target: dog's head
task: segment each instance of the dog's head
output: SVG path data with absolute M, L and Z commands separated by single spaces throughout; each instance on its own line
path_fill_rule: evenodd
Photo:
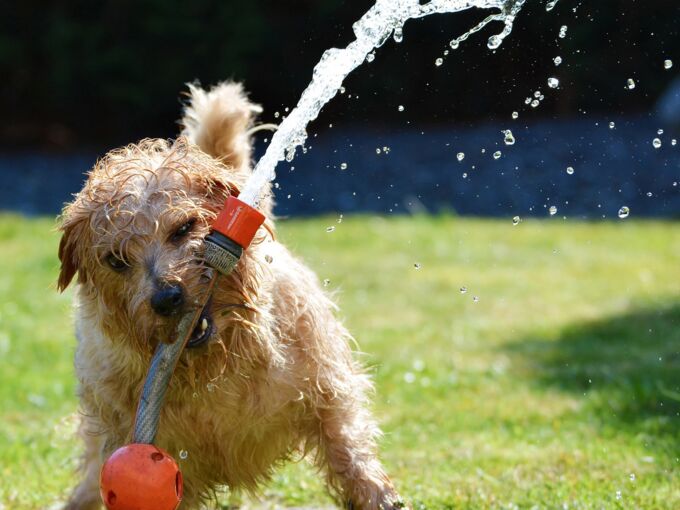
M 210 230 L 210 225 L 229 194 L 236 194 L 245 181 L 248 172 L 228 167 L 204 152 L 181 136 L 176 142 L 151 139 L 110 152 L 94 166 L 83 189 L 63 211 L 61 227 L 63 234 L 59 249 L 61 268 L 58 283 L 60 290 L 65 289 L 76 275 L 81 287 L 80 292 L 99 319 L 101 326 L 110 338 L 130 339 L 138 347 L 147 351 L 155 342 L 169 339 L 180 315 L 204 290 L 211 273 L 202 260 L 203 240 Z M 219 328 L 208 304 L 189 344 L 200 345 Z M 231 280 L 234 292 L 243 294 L 239 272 Z

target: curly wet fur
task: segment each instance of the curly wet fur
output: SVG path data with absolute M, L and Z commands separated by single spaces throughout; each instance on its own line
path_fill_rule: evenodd
M 186 449 L 188 457 L 180 462 L 186 483 L 182 509 L 197 508 L 221 485 L 254 491 L 280 463 L 295 455 L 311 453 L 315 463 L 326 471 L 329 488 L 341 502 L 351 501 L 355 509 L 391 508 L 399 499 L 375 454 L 379 429 L 367 409 L 372 383 L 350 352 L 348 332 L 334 316 L 335 306 L 322 290 L 315 275 L 274 238 L 274 226 L 269 204 L 265 202 L 266 223 L 231 275 L 221 279 L 209 307 L 216 331 L 208 346 L 184 352 L 169 387 L 156 444 L 174 454 Z M 63 233 L 59 254 L 62 266 L 58 284 L 63 291 L 77 274 L 76 308 L 76 367 L 83 418 L 81 432 L 85 442 L 82 483 L 73 491 L 67 509 L 99 509 L 98 476 L 103 459 L 129 440 L 137 402 L 154 347 L 172 336 L 177 318 L 157 316 L 148 301 L 158 284 L 180 284 L 189 298 L 200 295 L 210 270 L 201 263 L 201 245 L 211 222 L 227 196 L 238 192 L 249 175 L 251 147 L 247 132 L 258 109 L 248 102 L 239 85 L 224 83 L 207 92 L 192 86 L 185 114 L 183 135 L 175 141 L 145 140 L 109 153 L 94 166 L 83 189 L 63 211 L 61 226 Z M 189 220 L 194 221 L 189 235 L 177 240 L 172 233 Z M 106 261 L 111 255 L 125 261 L 128 267 L 117 273 Z

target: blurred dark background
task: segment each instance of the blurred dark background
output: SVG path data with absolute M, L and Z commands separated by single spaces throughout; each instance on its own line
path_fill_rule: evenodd
M 559 212 L 589 218 L 609 217 L 622 204 L 643 215 L 679 216 L 680 148 L 671 144 L 676 132 L 678 85 L 671 85 L 680 68 L 679 3 L 666 0 L 600 0 L 596 2 L 562 0 L 548 13 L 543 0 L 529 0 L 509 37 L 497 51 L 489 51 L 485 41 L 502 27 L 494 23 L 447 55 L 442 66 L 434 65 L 452 40 L 481 20 L 488 12 L 477 10 L 407 22 L 401 44 L 390 40 L 376 52 L 375 60 L 362 66 L 345 81 L 347 93 L 334 99 L 309 128 L 311 151 L 280 167 L 279 214 L 301 214 L 366 210 L 382 212 L 449 209 L 465 214 L 500 215 L 543 214 L 549 203 L 563 205 Z M 145 137 L 175 137 L 185 83 L 196 80 L 206 86 L 228 78 L 243 81 L 253 100 L 265 106 L 262 122 L 277 122 L 274 113 L 294 106 L 323 50 L 352 41 L 351 25 L 373 4 L 373 0 L 205 1 L 147 0 L 127 1 L 28 1 L 4 4 L 0 21 L 0 99 L 3 114 L 0 126 L 0 209 L 15 209 L 28 213 L 52 213 L 79 188 L 83 173 L 105 150 Z M 518 143 L 505 147 L 500 129 L 512 129 Z M 545 97 L 535 109 L 524 103 L 538 89 Z M 554 76 L 560 79 L 559 89 L 549 89 L 547 79 Z M 663 140 L 660 150 L 651 145 L 655 136 Z M 260 134 L 258 144 L 262 151 L 268 134 Z M 568 26 L 566 38 L 557 37 L 562 25 Z M 637 85 L 631 91 L 625 84 L 630 77 Z M 504 154 L 496 161 L 490 155 L 498 149 Z M 455 159 L 458 151 L 467 154 L 462 163 Z M 574 175 L 565 174 L 565 167 L 574 165 Z M 667 58 L 675 63 L 669 70 L 663 66 Z

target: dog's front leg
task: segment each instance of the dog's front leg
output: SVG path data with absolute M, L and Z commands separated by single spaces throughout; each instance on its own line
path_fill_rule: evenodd
M 348 402 L 334 399 L 330 401 L 328 406 L 318 410 L 321 434 L 321 450 L 327 464 L 329 484 L 340 496 L 349 509 L 358 510 L 390 510 L 403 507 L 401 500 L 377 457 L 376 437 L 381 433 L 364 405 L 356 401 L 348 406 Z

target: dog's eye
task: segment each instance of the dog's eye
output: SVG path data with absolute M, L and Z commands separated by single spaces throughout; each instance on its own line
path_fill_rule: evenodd
M 187 222 L 181 226 L 174 232 L 172 236 L 172 240 L 175 241 L 180 239 L 186 236 L 192 229 L 196 221 L 195 219 L 192 219 Z
M 117 272 L 121 272 L 125 270 L 129 267 L 127 263 L 112 253 L 111 253 L 106 256 L 106 261 L 111 268 Z

